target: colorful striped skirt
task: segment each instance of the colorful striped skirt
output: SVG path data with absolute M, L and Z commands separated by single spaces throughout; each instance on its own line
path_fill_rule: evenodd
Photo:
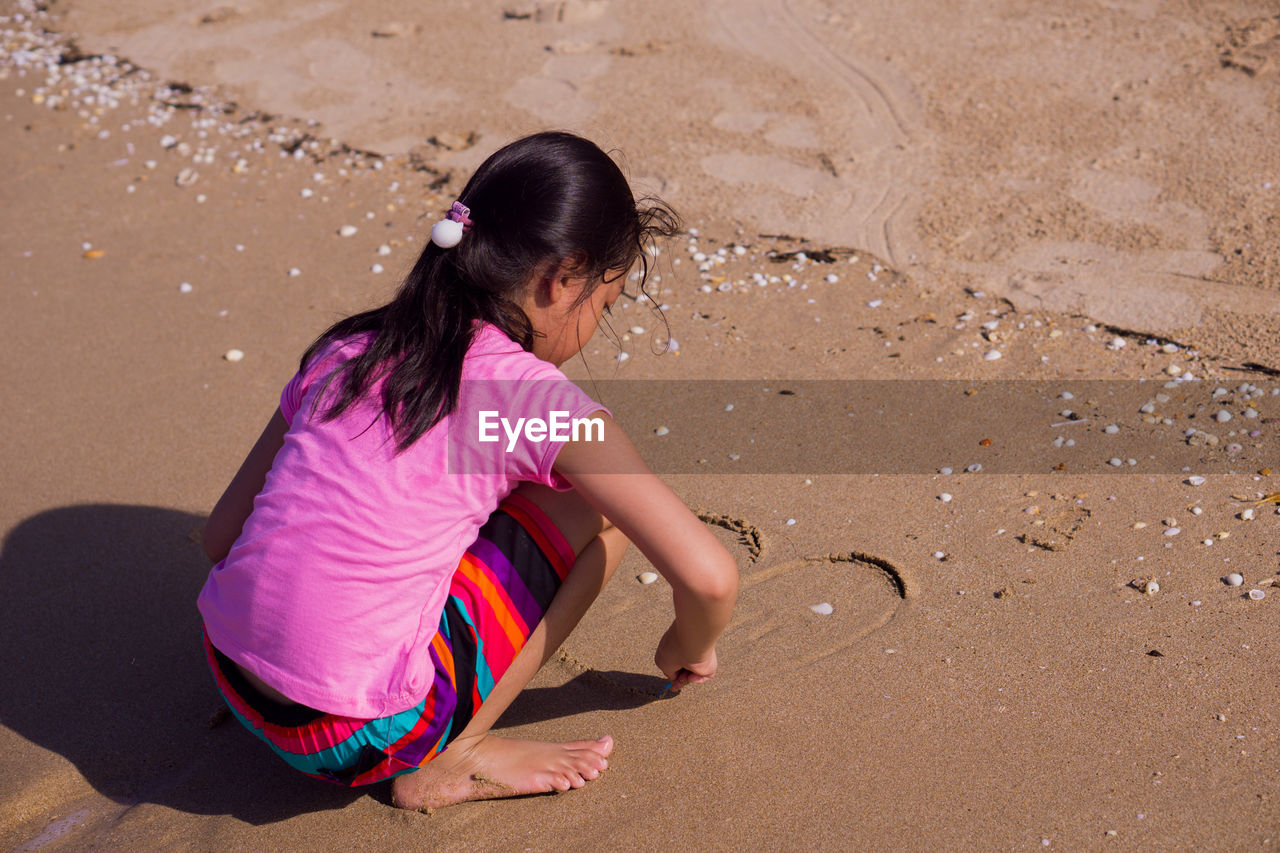
M 383 718 L 361 719 L 329 714 L 298 704 L 280 704 L 256 690 L 231 660 L 204 639 L 209 664 L 219 689 L 235 717 L 295 769 L 313 777 L 348 786 L 376 783 L 419 768 L 441 751 L 465 728 L 542 618 L 574 560 L 572 549 L 550 519 L 533 503 L 516 494 L 510 495 L 481 529 L 475 542 L 465 553 L 455 574 L 431 651 L 436 671 L 435 683 L 423 701 L 408 710 Z

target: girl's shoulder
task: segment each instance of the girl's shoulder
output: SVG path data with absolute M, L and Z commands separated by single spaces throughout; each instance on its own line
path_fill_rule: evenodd
M 478 326 L 465 360 L 463 374 L 466 379 L 563 379 L 564 375 L 556 366 L 539 358 L 532 353 L 525 350 L 496 325 L 482 322 Z

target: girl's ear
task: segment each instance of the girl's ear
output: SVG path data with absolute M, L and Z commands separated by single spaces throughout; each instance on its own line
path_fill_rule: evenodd
M 547 289 L 546 294 L 550 303 L 557 304 L 565 299 L 566 306 L 578 299 L 580 289 L 584 285 L 584 281 L 579 273 L 582 263 L 578 258 L 568 257 L 561 260 L 544 279 L 544 285 Z

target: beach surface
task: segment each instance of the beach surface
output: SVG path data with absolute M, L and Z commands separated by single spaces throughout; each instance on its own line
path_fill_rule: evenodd
M 1280 16 L 1265 2 L 960 3 L 731 0 L 624 2 L 136 2 L 0 0 L 0 144 L 10 168 L 0 189 L 0 403 L 7 415 L 0 536 L 0 850 L 729 849 L 1266 849 L 1280 842 L 1280 536 L 1280 145 Z M 671 202 L 689 229 L 659 253 L 648 299 L 620 299 L 611 326 L 564 369 L 611 408 L 645 455 L 738 557 L 743 590 L 714 681 L 665 698 L 652 652 L 670 616 L 670 590 L 634 549 L 585 621 L 499 724 L 501 734 L 540 739 L 616 738 L 607 774 L 578 791 L 407 814 L 391 807 L 386 787 L 346 792 L 296 775 L 225 715 L 203 660 L 195 598 L 210 568 L 199 543 L 206 516 L 270 415 L 303 350 L 330 322 L 387 298 L 472 170 L 505 141 L 547 127 L 576 130 L 617 151 L 636 187 Z

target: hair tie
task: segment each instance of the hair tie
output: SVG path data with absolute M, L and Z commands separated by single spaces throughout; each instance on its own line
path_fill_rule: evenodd
M 431 229 L 431 241 L 441 248 L 448 249 L 458 245 L 464 233 L 472 223 L 469 217 L 470 208 L 455 200 L 445 219 L 438 221 Z

